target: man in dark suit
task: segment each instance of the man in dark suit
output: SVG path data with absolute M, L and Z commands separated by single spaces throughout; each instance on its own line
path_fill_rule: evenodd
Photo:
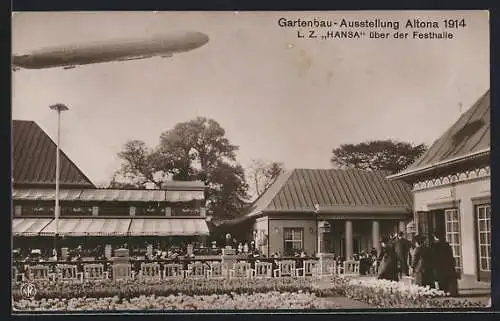
M 435 277 L 440 289 L 448 293 L 452 296 L 457 296 L 458 294 L 457 273 L 455 267 L 456 263 L 454 258 L 453 251 L 451 247 L 442 234 L 438 233 L 434 233 L 434 245 L 431 247 L 435 272 Z
M 394 247 L 396 254 L 397 261 L 398 267 L 398 272 L 400 276 L 405 275 L 409 275 L 409 254 L 411 245 L 409 241 L 405 238 L 403 232 L 398 232 L 397 238 L 394 242 Z
M 425 240 L 423 236 L 417 235 L 415 238 L 415 250 L 413 255 L 413 259 L 411 264 L 413 271 L 413 275 L 415 284 L 422 286 L 428 286 L 434 289 L 434 280 L 432 258 L 432 254 L 430 248 L 425 245 Z

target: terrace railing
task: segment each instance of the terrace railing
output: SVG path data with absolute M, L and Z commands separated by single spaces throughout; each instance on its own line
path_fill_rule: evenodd
M 56 275 L 57 279 L 66 282 L 73 282 L 78 281 L 83 282 L 84 273 L 78 271 L 78 266 L 74 265 L 66 264 L 62 264 L 57 266 L 57 273 Z
M 229 265 L 222 261 L 222 256 L 217 258 L 185 258 L 150 260 L 141 260 L 130 258 L 129 263 L 105 261 L 54 261 L 30 263 L 15 261 L 13 268 L 13 276 L 16 268 L 18 277 L 25 277 L 31 280 L 46 280 L 55 279 L 68 280 L 81 279 L 85 280 L 128 279 L 132 278 L 136 275 L 142 279 L 182 278 L 186 277 L 207 277 L 214 278 L 237 277 L 265 277 L 318 276 L 331 275 L 337 273 L 352 275 L 359 273 L 359 265 L 353 264 L 352 268 L 343 264 L 341 268 L 337 268 L 335 261 L 328 261 L 328 266 L 320 267 L 320 262 L 315 258 L 254 258 L 242 256 L 234 256 L 234 264 Z M 319 273 L 321 268 L 330 273 Z M 60 272 L 62 266 L 65 270 L 64 274 Z
M 183 268 L 182 264 L 170 263 L 169 263 L 165 265 L 164 270 L 164 278 L 167 279 L 171 278 L 169 279 L 176 278 L 174 279 L 183 278 L 184 275 Z
M 160 280 L 162 277 L 161 268 L 160 264 L 156 262 L 148 263 L 142 262 L 138 276 L 139 276 L 139 279 L 152 280 Z
M 108 279 L 109 275 L 109 273 L 106 269 L 104 264 L 100 263 L 95 263 L 97 264 L 84 264 L 83 267 L 84 275 L 84 279 L 89 280 L 101 280 Z
M 272 263 L 266 262 L 255 262 L 254 267 L 254 269 L 252 269 L 252 277 L 259 278 L 272 278 L 273 274 Z

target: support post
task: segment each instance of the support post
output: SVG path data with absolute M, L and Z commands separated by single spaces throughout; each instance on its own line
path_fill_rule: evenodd
M 373 220 L 372 223 L 372 245 L 377 251 L 378 253 L 380 246 L 379 247 L 380 242 L 380 228 L 379 221 L 375 220 Z
M 346 220 L 345 223 L 345 243 L 346 259 L 350 259 L 352 257 L 353 253 L 353 238 L 352 221 L 350 220 Z

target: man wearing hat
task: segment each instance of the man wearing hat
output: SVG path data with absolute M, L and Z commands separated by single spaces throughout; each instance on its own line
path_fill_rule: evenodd
M 399 232 L 394 242 L 394 246 L 398 263 L 399 272 L 401 277 L 404 275 L 409 275 L 409 268 L 408 263 L 410 248 L 410 243 L 404 236 L 404 232 Z
M 441 233 L 435 232 L 433 235 L 434 243 L 431 248 L 432 250 L 432 258 L 435 274 L 435 278 L 438 284 L 440 290 L 450 294 L 452 296 L 457 296 L 458 294 L 457 273 L 455 267 L 456 264 L 451 246 L 446 241 Z
M 434 287 L 433 267 L 432 260 L 432 254 L 430 248 L 425 245 L 425 238 L 420 235 L 415 235 L 415 250 L 413 255 L 412 266 L 414 279 L 416 284 L 421 286 L 425 286 Z

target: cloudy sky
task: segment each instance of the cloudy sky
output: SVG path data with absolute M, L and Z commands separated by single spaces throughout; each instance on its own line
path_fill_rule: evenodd
M 237 158 L 245 167 L 255 158 L 284 162 L 287 168 L 328 168 L 332 149 L 340 144 L 392 138 L 417 143 L 431 143 L 489 88 L 489 48 L 488 17 L 486 11 L 471 12 L 373 12 L 259 13 L 207 12 L 161 13 L 144 12 L 60 13 L 18 13 L 13 16 L 13 53 L 21 54 L 44 47 L 124 38 L 141 37 L 181 30 L 201 31 L 210 37 L 209 43 L 198 49 L 166 59 L 159 58 L 116 63 L 95 64 L 68 70 L 61 69 L 23 70 L 13 73 L 13 119 L 34 120 L 55 140 L 56 134 L 56 116 L 47 106 L 59 102 L 66 104 L 72 109 L 63 115 L 61 147 L 95 184 L 107 183 L 121 162 L 116 155 L 128 139 L 140 139 L 153 146 L 158 143 L 160 133 L 178 123 L 202 116 L 213 118 L 221 124 L 232 143 L 241 146 Z M 280 28 L 277 23 L 279 17 L 294 18 L 351 19 L 379 18 L 404 22 L 408 19 L 434 20 L 442 23 L 443 18 L 464 18 L 467 26 L 457 31 L 453 40 L 381 40 L 365 39 L 327 40 L 297 39 L 296 28 Z

